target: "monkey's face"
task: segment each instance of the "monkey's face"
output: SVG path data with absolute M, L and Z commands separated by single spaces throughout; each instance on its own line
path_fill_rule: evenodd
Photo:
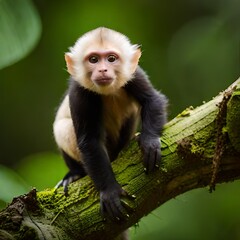
M 68 71 L 76 81 L 80 83 L 80 85 L 92 91 L 105 95 L 114 94 L 130 80 L 131 80 L 137 67 L 141 52 L 137 45 L 131 45 L 127 37 L 119 33 L 109 29 L 103 28 L 98 28 L 82 36 L 76 43 L 74 47 L 70 48 L 71 52 L 65 54 L 65 58 L 67 65 Z
M 101 93 L 105 93 L 112 92 L 116 89 L 121 88 L 121 83 L 119 77 L 122 68 L 122 64 L 120 56 L 117 52 L 113 51 L 105 50 L 100 50 L 96 51 L 92 51 L 85 56 L 84 63 L 86 71 L 85 84 L 87 84 L 87 87 L 97 92 Z

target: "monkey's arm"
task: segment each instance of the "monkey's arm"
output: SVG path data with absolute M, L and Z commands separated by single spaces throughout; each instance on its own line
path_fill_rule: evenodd
M 123 213 L 124 211 L 120 201 L 120 196 L 125 195 L 125 191 L 121 187 L 116 180 L 105 148 L 103 146 L 103 142 L 104 135 L 102 119 L 102 103 L 100 95 L 89 91 L 83 88 L 76 82 L 72 80 L 69 91 L 69 97 L 71 114 L 77 140 L 77 143 L 80 150 L 84 167 L 87 173 L 92 179 L 96 188 L 100 191 L 100 201 L 102 214 L 115 219 L 120 219 L 124 218 Z
M 154 89 L 147 76 L 143 70 L 139 66 L 136 71 L 134 79 L 127 84 L 124 88 L 141 104 L 141 116 L 142 124 L 141 133 L 139 139 L 140 146 L 143 151 L 144 155 L 144 164 L 147 173 L 153 171 L 157 167 L 158 169 L 161 158 L 161 152 L 159 138 L 164 124 L 166 123 L 167 115 L 166 111 L 167 99 L 165 96 Z

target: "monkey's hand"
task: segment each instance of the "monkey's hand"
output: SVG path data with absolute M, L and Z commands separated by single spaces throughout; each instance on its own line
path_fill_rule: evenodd
M 114 221 L 121 221 L 125 220 L 128 216 L 124 207 L 122 206 L 120 198 L 122 196 L 129 196 L 127 192 L 121 188 L 121 187 L 117 182 L 114 186 L 108 187 L 108 188 L 104 190 L 100 190 L 100 201 L 101 213 L 103 217 L 107 217 L 113 220 Z
M 149 173 L 154 171 L 154 170 L 159 168 L 161 159 L 161 146 L 159 137 L 150 137 L 140 134 L 138 141 L 141 149 L 143 153 L 143 162 L 145 169 L 146 173 Z

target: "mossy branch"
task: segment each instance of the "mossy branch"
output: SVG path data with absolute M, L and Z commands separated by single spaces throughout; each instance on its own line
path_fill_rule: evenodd
M 129 217 L 126 222 L 118 223 L 103 220 L 99 213 L 99 197 L 93 186 L 91 180 L 87 177 L 70 185 L 69 196 L 65 197 L 61 188 L 56 192 L 52 189 L 39 192 L 33 190 L 26 195 L 15 198 L 9 206 L 0 213 L 0 239 L 65 239 L 112 239 L 125 229 L 138 222 L 140 218 L 147 214 L 168 200 L 191 189 L 203 187 L 211 184 L 212 191 L 217 183 L 231 181 L 240 178 L 240 78 L 231 86 L 212 100 L 195 109 L 189 107 L 166 125 L 161 139 L 162 143 L 162 162 L 159 171 L 146 176 L 141 160 L 141 153 L 136 141 L 132 141 L 128 149 L 121 153 L 119 157 L 112 165 L 118 181 L 128 193 L 136 196 L 136 200 L 122 199 L 128 210 Z

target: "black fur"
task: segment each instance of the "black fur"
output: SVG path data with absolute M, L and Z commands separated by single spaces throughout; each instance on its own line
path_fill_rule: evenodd
M 62 151 L 62 155 L 65 161 L 65 162 L 71 173 L 81 176 L 79 177 L 81 178 L 87 175 L 86 172 L 83 167 L 81 163 L 78 162 L 74 159 L 69 156 L 66 152 Z
M 162 94 L 155 89 L 153 87 L 144 71 L 139 67 L 138 67 L 133 80 L 128 82 L 128 84 L 124 87 L 140 104 L 142 108 L 141 111 L 142 128 L 141 131 L 142 135 L 155 137 L 159 137 L 163 126 L 166 122 L 167 116 L 166 110 L 167 100 L 166 96 Z
M 93 180 L 95 185 L 98 190 L 103 190 L 107 188 L 109 184 L 111 185 L 115 180 L 109 160 L 108 155 L 104 148 L 103 149 L 102 144 L 104 137 L 104 130 L 102 127 L 102 105 L 101 96 L 82 87 L 76 82 L 72 80 L 70 86 L 69 93 L 69 97 L 71 114 L 77 138 L 77 142 L 80 150 L 83 157 L 83 163 L 86 171 L 90 176 Z
M 118 141 L 114 142 L 110 135 L 106 135 L 103 125 L 103 105 L 101 95 L 85 89 L 72 79 L 69 88 L 69 98 L 71 115 L 77 139 L 78 146 L 81 152 L 83 167 L 77 163 L 65 153 L 63 155 L 70 171 L 67 176 L 77 174 L 84 176 L 85 171 L 91 177 L 96 187 L 100 192 L 101 209 L 103 214 L 109 216 L 114 219 L 124 219 L 124 210 L 120 201 L 120 196 L 127 194 L 116 181 L 110 162 L 114 160 L 122 149 L 128 144 L 133 131 L 134 121 L 133 116 L 128 118 L 122 125 L 120 132 L 120 136 Z M 139 103 L 141 107 L 141 113 L 142 127 L 141 134 L 139 138 L 139 143 L 144 155 L 144 164 L 147 172 L 153 171 L 159 165 L 161 157 L 159 136 L 166 121 L 166 105 L 167 101 L 165 96 L 156 91 L 152 86 L 143 70 L 139 67 L 135 73 L 135 77 L 124 86 L 125 91 L 136 99 Z M 74 169 L 79 167 L 79 170 Z
M 159 167 L 160 162 L 161 158 L 161 154 L 159 137 L 161 133 L 164 124 L 166 123 L 167 117 L 166 107 L 167 103 L 167 98 L 162 94 L 154 89 L 147 76 L 143 70 L 139 66 L 133 80 L 128 83 L 125 87 L 126 91 L 133 96 L 134 96 L 141 106 L 141 122 L 142 120 L 141 133 L 139 139 L 139 143 L 144 155 L 143 160 L 146 171 L 148 173 Z

